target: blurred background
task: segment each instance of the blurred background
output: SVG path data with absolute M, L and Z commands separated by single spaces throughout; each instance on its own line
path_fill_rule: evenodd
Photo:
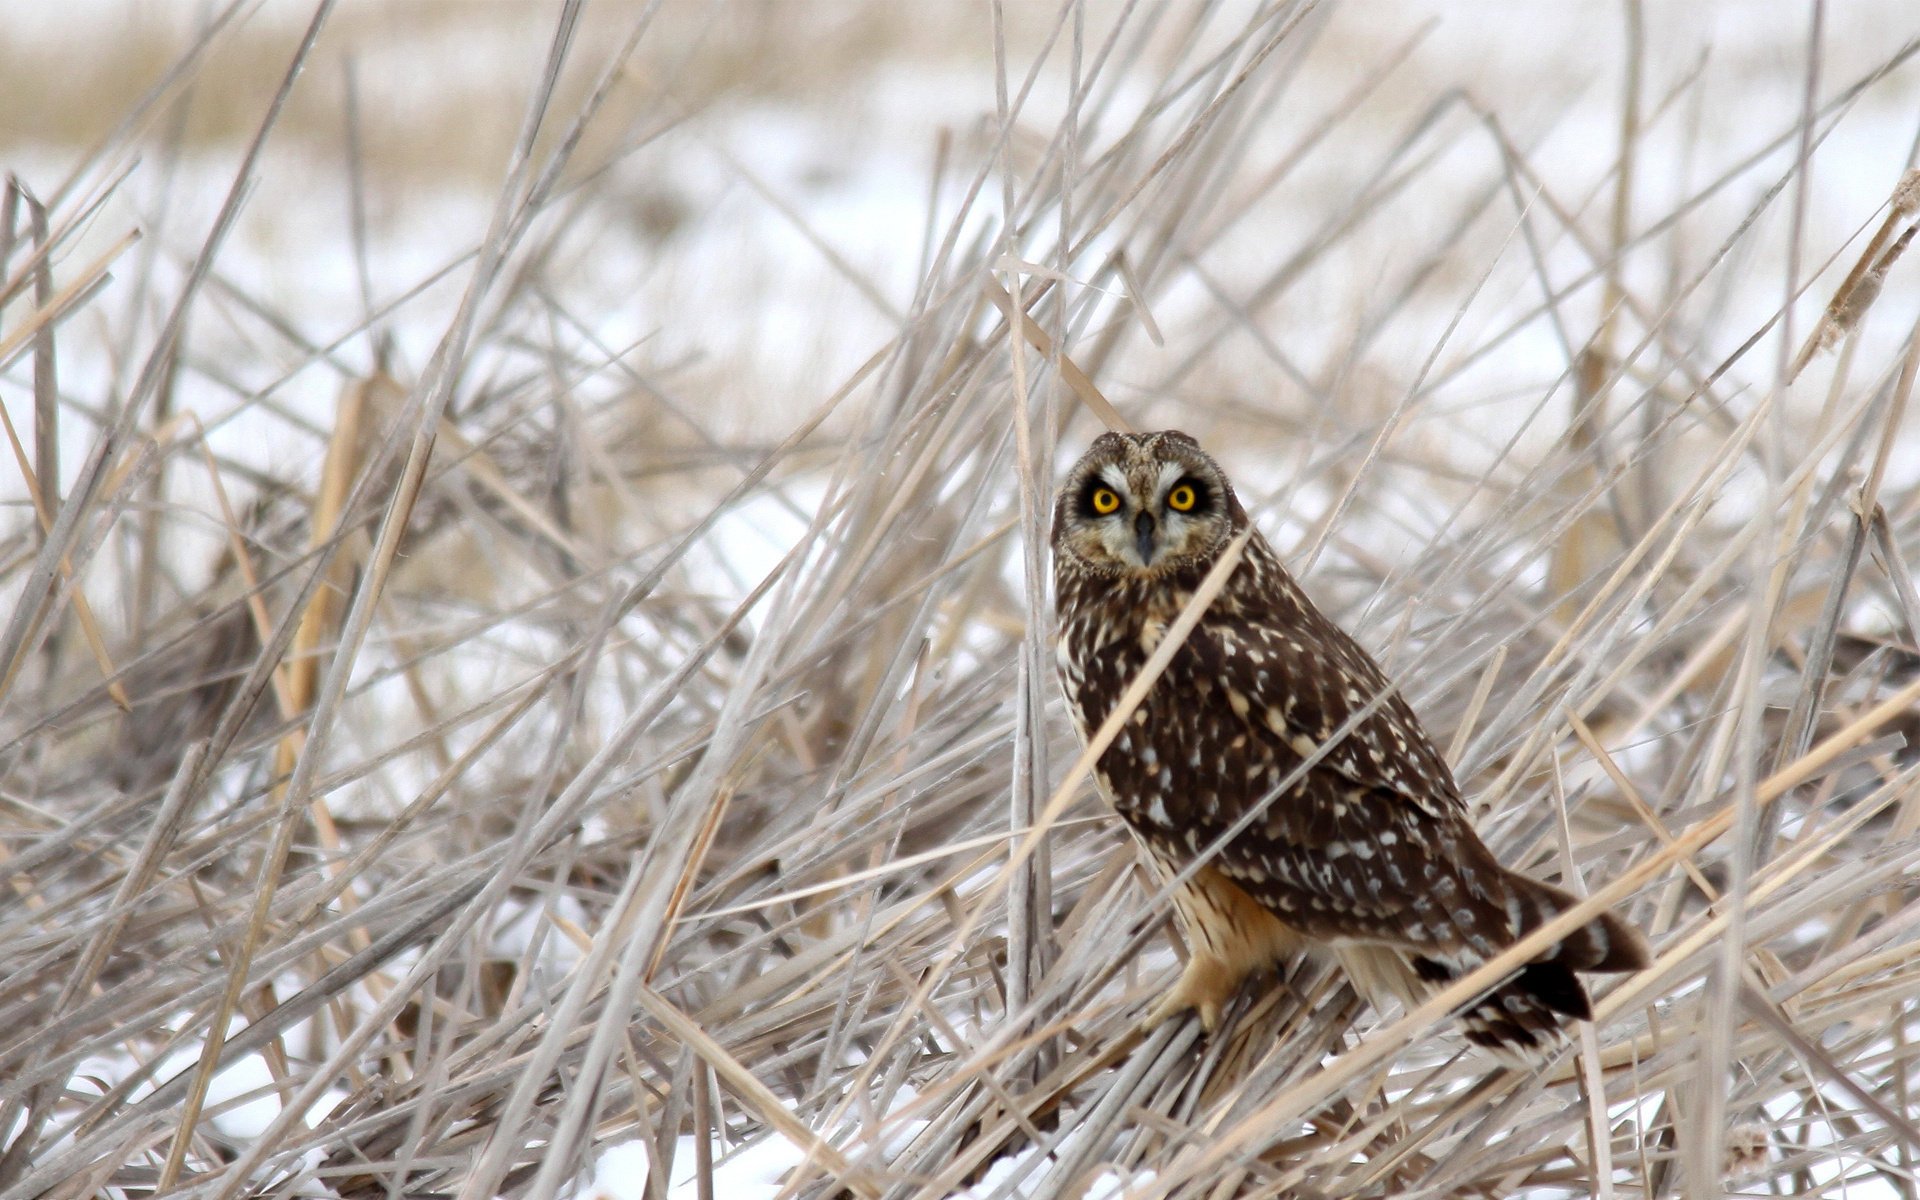
M 1205 360 L 1130 338 L 1116 388 L 1152 423 L 1179 420 L 1191 399 L 1300 414 L 1302 378 L 1393 391 L 1425 358 L 1466 291 L 1491 270 L 1455 344 L 1483 338 L 1501 303 L 1525 304 L 1524 253 L 1500 219 L 1550 179 L 1555 203 L 1605 227 L 1629 82 L 1639 111 L 1628 225 L 1643 235 L 1620 269 L 1681 280 L 1724 249 L 1717 237 L 1771 185 L 1808 87 L 1840 108 L 1819 132 L 1799 218 L 1807 227 L 1853 229 L 1914 157 L 1913 81 L 1894 52 L 1920 24 L 1900 2 L 1561 5 L 1384 1 L 1316 9 L 1282 51 L 1299 64 L 1238 122 L 1235 152 L 1275 177 L 1218 175 L 1218 215 L 1168 250 L 1194 268 L 1151 297 L 1162 330 L 1217 321 L 1317 239 L 1329 242 L 1235 328 L 1210 333 Z M 699 399 L 715 434 L 736 434 L 841 380 L 870 353 L 911 299 L 935 239 L 965 207 L 972 235 L 994 224 L 1000 179 L 969 200 L 980 167 L 1018 173 L 1041 156 L 1066 112 L 1071 34 L 1051 4 L 676 2 L 590 4 L 581 18 L 581 44 L 614 49 L 652 12 L 582 138 L 565 182 L 571 227 L 542 253 L 541 280 L 591 331 Z M 424 359 L 454 283 L 401 300 L 481 237 L 554 27 L 550 3 L 344 1 L 330 16 L 274 135 L 219 273 L 317 339 L 371 300 L 407 362 Z M 79 3 L 0 5 L 0 137 L 9 169 L 43 196 L 92 187 L 138 163 L 93 222 L 104 236 L 137 224 L 160 267 L 192 257 L 310 15 L 307 4 Z M 1098 2 L 1079 7 L 1083 65 L 1101 88 L 1099 120 L 1078 133 L 1089 156 L 1116 137 L 1155 94 L 1146 78 L 1225 45 L 1257 4 L 1131 10 Z M 1687 295 L 1701 337 L 1776 308 L 1792 204 L 1771 205 L 1708 292 Z M 1522 337 L 1501 342 L 1500 383 L 1551 384 L 1565 353 Z M 244 361 L 288 352 L 258 323 L 235 315 L 220 335 L 253 339 L 227 368 L 251 383 L 286 363 Z M 605 65 L 577 55 L 560 74 L 556 106 L 573 112 Z M 996 36 L 1021 103 L 1004 145 L 998 137 Z M 1592 325 L 1601 289 L 1569 287 L 1564 310 Z M 222 30 L 182 69 L 179 59 L 216 20 Z M 1503 179 L 1500 138 L 1529 168 Z M 350 253 L 358 187 L 365 249 Z M 1549 238 L 1538 249 L 1552 270 L 1565 245 Z M 1100 53 L 1121 56 L 1128 70 L 1101 74 Z

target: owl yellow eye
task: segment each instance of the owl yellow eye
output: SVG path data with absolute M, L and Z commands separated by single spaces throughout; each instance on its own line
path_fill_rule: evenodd
M 1181 484 L 1173 489 L 1168 495 L 1167 502 L 1172 509 L 1178 512 L 1187 512 L 1192 510 L 1197 502 L 1197 496 L 1195 490 L 1191 485 Z
M 1116 511 L 1120 506 L 1120 497 L 1113 491 L 1106 488 L 1098 488 L 1092 492 L 1091 499 L 1092 507 L 1097 514 L 1108 515 Z

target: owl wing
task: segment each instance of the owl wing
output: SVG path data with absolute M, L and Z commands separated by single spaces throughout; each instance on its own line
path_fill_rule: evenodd
M 1286 625 L 1236 613 L 1203 626 L 1205 635 L 1194 648 L 1225 691 L 1229 707 L 1249 725 L 1254 736 L 1282 751 L 1281 756 L 1296 761 L 1333 742 L 1313 770 L 1334 772 L 1352 784 L 1401 801 L 1434 818 L 1465 817 L 1465 807 L 1451 771 L 1403 699 L 1365 650 L 1315 610 L 1307 609 Z M 1351 720 L 1352 727 L 1333 740 Z
M 1507 940 L 1506 873 L 1474 834 L 1452 775 L 1412 713 L 1364 651 L 1322 617 L 1316 630 L 1228 613 L 1204 623 L 1187 642 L 1197 675 L 1212 682 L 1214 704 L 1233 713 L 1246 735 L 1245 789 L 1212 805 L 1189 805 L 1181 815 L 1192 826 L 1181 831 L 1194 851 L 1213 844 L 1298 769 L 1302 761 L 1385 692 L 1293 787 L 1267 801 L 1259 816 L 1217 850 L 1212 864 L 1289 923 L 1312 935 L 1383 940 L 1439 948 L 1467 945 L 1489 954 Z

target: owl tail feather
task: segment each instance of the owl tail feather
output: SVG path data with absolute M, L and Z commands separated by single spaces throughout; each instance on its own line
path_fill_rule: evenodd
M 1590 998 L 1572 970 L 1557 962 L 1538 961 L 1528 964 L 1494 988 L 1455 1012 L 1464 1036 L 1510 1066 L 1532 1068 L 1568 1040 L 1571 1020 L 1592 1018 Z M 1428 990 L 1440 988 L 1468 971 L 1470 966 L 1459 969 L 1423 956 L 1411 959 L 1412 970 Z
M 1645 968 L 1652 959 L 1644 937 L 1612 912 L 1604 912 L 1549 949 L 1535 965 L 1556 964 L 1571 972 L 1627 972 Z M 1516 919 L 1516 936 L 1525 936 L 1578 902 L 1576 897 L 1561 889 L 1510 871 L 1506 880 L 1509 886 L 1509 911 Z
M 1464 1006 L 1458 1014 L 1465 1037 L 1513 1066 L 1531 1067 L 1568 1039 L 1570 1021 L 1592 1019 L 1591 999 L 1575 972 L 1624 972 L 1644 968 L 1651 960 L 1644 937 L 1609 911 L 1581 927 L 1488 992 Z M 1509 912 L 1515 917 L 1516 938 L 1534 930 L 1577 902 L 1570 893 L 1524 876 L 1509 874 Z M 1417 977 L 1432 987 L 1446 984 L 1475 964 L 1452 964 L 1417 956 L 1411 964 Z

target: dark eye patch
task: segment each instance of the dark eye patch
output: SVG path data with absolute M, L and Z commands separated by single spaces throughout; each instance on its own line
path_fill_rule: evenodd
M 1087 481 L 1081 490 L 1078 499 L 1078 506 L 1083 519 L 1097 519 L 1112 515 L 1118 508 L 1109 509 L 1103 512 L 1095 503 L 1096 494 L 1104 492 L 1111 493 L 1117 498 L 1121 494 L 1102 477 L 1096 476 Z
M 1190 475 L 1181 477 L 1169 490 L 1169 495 L 1183 487 L 1191 490 L 1194 495 L 1194 502 L 1186 511 L 1191 514 L 1208 510 L 1212 502 L 1212 490 L 1200 479 Z

